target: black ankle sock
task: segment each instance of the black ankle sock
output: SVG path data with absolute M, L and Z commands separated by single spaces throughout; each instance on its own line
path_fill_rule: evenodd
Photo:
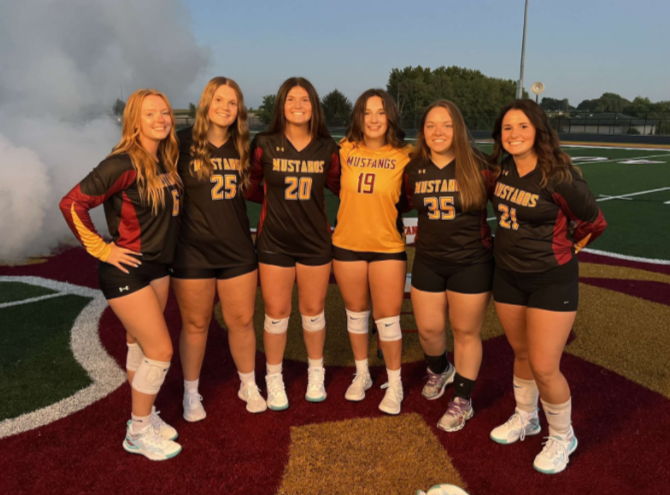
M 427 363 L 429 368 L 432 372 L 436 374 L 440 374 L 444 372 L 450 367 L 446 352 L 438 356 L 431 356 L 424 354 Z
M 460 374 L 456 373 L 454 380 L 454 398 L 459 397 L 470 400 L 472 394 L 475 386 L 476 380 L 470 380 L 461 376 Z

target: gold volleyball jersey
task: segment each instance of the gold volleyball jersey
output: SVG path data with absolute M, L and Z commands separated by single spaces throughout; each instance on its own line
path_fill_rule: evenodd
M 412 149 L 409 145 L 401 149 L 396 149 L 389 145 L 375 151 L 368 149 L 361 143 L 348 142 L 345 137 L 340 143 L 341 180 L 340 203 L 336 225 L 332 240 L 334 245 L 340 248 L 360 252 L 396 253 L 405 251 L 405 238 L 402 217 L 401 199 L 404 202 L 403 181 L 404 170 L 409 161 Z

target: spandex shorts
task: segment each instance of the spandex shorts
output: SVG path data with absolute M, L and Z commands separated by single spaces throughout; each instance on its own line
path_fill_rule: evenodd
M 571 260 L 564 265 L 539 273 L 521 273 L 502 269 L 496 266 L 494 275 L 493 296 L 496 302 L 558 312 L 569 312 L 577 310 L 579 297 L 579 267 L 577 259 L 574 255 Z
M 282 254 L 259 251 L 258 254 L 258 259 L 259 263 L 289 268 L 299 264 L 309 266 L 320 266 L 328 264 L 332 262 L 332 256 L 308 257 L 298 257 Z
M 176 279 L 210 279 L 225 280 L 234 278 L 251 272 L 257 269 L 257 264 L 250 264 L 241 266 L 222 268 L 200 269 L 202 268 L 180 268 L 174 267 L 170 268 L 170 275 Z
M 416 289 L 428 292 L 441 292 L 448 291 L 466 294 L 480 294 L 492 291 L 494 264 L 493 260 L 471 265 L 460 265 L 440 263 L 417 256 L 413 262 L 411 284 Z
M 397 253 L 387 253 L 365 252 L 361 252 L 353 251 L 333 246 L 334 254 L 334 259 L 341 262 L 365 261 L 369 263 L 373 262 L 391 260 L 407 261 L 407 255 L 405 251 Z
M 99 262 L 98 273 L 99 286 L 107 300 L 129 295 L 146 287 L 154 280 L 169 276 L 169 267 L 165 264 L 148 261 L 143 261 L 137 268 L 123 264 L 129 272 L 127 275 L 115 266 L 104 262 Z

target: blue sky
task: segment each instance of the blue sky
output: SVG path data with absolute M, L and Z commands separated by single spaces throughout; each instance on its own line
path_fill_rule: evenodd
M 283 80 L 294 75 L 305 76 L 314 83 L 321 97 L 336 87 L 352 100 L 369 87 L 385 87 L 391 69 L 420 65 L 431 68 L 454 65 L 480 70 L 486 75 L 508 79 L 518 79 L 523 21 L 524 0 L 494 0 L 342 1 L 261 0 L 230 2 L 210 0 L 187 0 L 197 43 L 211 49 L 211 63 L 185 96 L 195 103 L 206 81 L 217 74 L 231 77 L 241 85 L 248 105 L 256 107 L 264 94 L 275 93 Z M 530 0 L 524 85 L 527 90 L 534 81 L 543 81 L 547 88 L 543 96 L 569 99 L 575 107 L 582 99 L 599 97 L 603 92 L 614 92 L 631 99 L 638 95 L 647 96 L 653 101 L 670 99 L 670 0 Z

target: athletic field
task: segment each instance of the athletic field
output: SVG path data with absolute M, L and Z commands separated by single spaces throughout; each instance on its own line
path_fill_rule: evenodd
M 326 303 L 327 337 L 325 352 L 327 400 L 319 404 L 305 402 L 306 360 L 296 300 L 290 322 L 284 370 L 290 409 L 251 416 L 236 395 L 239 386 L 219 308 L 212 320 L 200 387 L 208 417 L 200 423 L 187 423 L 181 416 L 182 377 L 178 351 L 157 402 L 162 417 L 178 430 L 183 453 L 167 462 L 155 462 L 123 452 L 122 445 L 131 398 L 125 378 L 125 332 L 98 290 L 96 261 L 80 248 L 66 248 L 48 257 L 17 266 L 0 267 L 0 494 L 152 493 L 305 495 L 322 494 L 386 494 L 411 495 L 436 483 L 452 483 L 464 487 L 471 495 L 566 494 L 667 494 L 670 481 L 667 450 L 670 443 L 670 219 L 670 150 L 581 147 L 565 147 L 578 164 L 603 209 L 609 227 L 588 252 L 580 253 L 580 310 L 561 365 L 573 394 L 573 424 L 580 444 L 565 472 L 551 477 L 536 472 L 531 465 L 543 442 L 542 434 L 508 446 L 493 443 L 488 436 L 491 429 L 507 420 L 514 408 L 511 379 L 513 355 L 491 306 L 483 330 L 484 360 L 473 398 L 475 415 L 461 432 L 449 434 L 435 428 L 452 395 L 451 387 L 440 400 L 426 401 L 420 394 L 426 372 L 409 298 L 402 311 L 405 398 L 401 415 L 391 418 L 377 410 L 387 376 L 377 355 L 375 335 L 371 333 L 369 354 L 374 384 L 365 401 L 356 404 L 343 400 L 354 371 L 342 299 L 333 278 Z M 264 392 L 265 363 L 261 338 L 264 308 L 258 291 L 254 324 L 259 345 L 256 364 L 258 382 Z M 171 296 L 165 315 L 176 350 L 181 321 L 175 300 Z M 329 216 L 336 218 L 337 198 L 328 197 Z M 258 206 L 250 206 L 253 226 L 257 223 Z M 413 247 L 408 247 L 409 270 L 414 256 Z M 454 349 L 447 329 L 448 349 Z M 544 435 L 547 423 L 541 413 Z

